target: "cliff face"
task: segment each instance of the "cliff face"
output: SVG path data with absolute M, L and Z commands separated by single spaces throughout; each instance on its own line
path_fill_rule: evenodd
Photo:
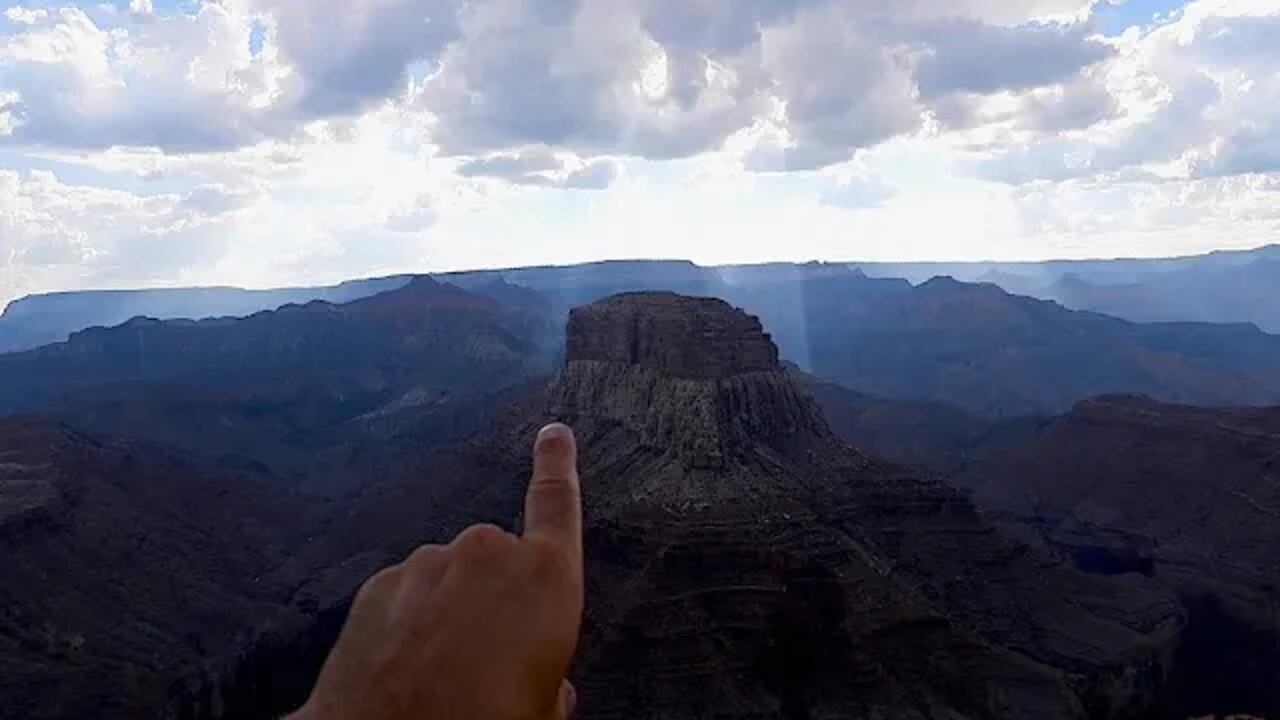
M 936 717 L 945 710 L 963 717 L 1107 717 L 1144 708 L 1158 696 L 1182 619 L 1173 599 L 1142 578 L 1099 582 L 996 532 L 960 493 L 868 457 L 836 441 L 813 400 L 782 369 L 757 321 L 717 300 L 639 294 L 615 297 L 576 311 L 569 322 L 567 365 L 549 392 L 548 415 L 572 422 L 582 440 L 592 567 L 588 629 L 580 671 L 586 717 L 627 717 L 641 706 L 662 717 L 770 715 L 791 718 L 882 712 L 901 717 Z
M 746 373 L 778 370 L 778 351 L 757 318 L 735 311 L 724 301 L 712 298 L 692 298 L 670 293 L 629 293 L 615 296 L 571 312 L 566 344 L 568 361 L 595 361 L 636 365 L 656 370 L 669 377 L 699 380 L 719 380 Z
M 579 716 L 591 720 L 631 718 L 1019 718 L 1066 719 L 1131 717 L 1157 706 L 1183 619 L 1175 600 L 1144 576 L 1092 579 L 1046 551 L 1002 536 L 959 492 L 848 448 L 834 437 L 812 399 L 785 373 L 758 322 L 718 300 L 644 294 L 611 298 L 575 312 L 569 322 L 565 365 L 555 380 L 517 400 L 489 433 L 407 465 L 372 483 L 275 574 L 297 602 L 337 609 L 367 574 L 425 542 L 446 542 L 470 522 L 497 522 L 516 530 L 529 468 L 528 445 L 540 425 L 555 418 L 573 424 L 582 450 L 587 561 L 587 610 L 574 681 L 580 692 Z M 261 685 L 217 689 L 239 718 L 269 717 L 301 701 L 301 696 L 265 697 Z M 249 657 L 261 667 L 293 652 L 268 649 Z M 332 621 L 294 647 L 323 647 Z
M 596 421 L 617 423 L 634 431 L 639 446 L 660 452 L 683 469 L 729 470 L 738 456 L 758 440 L 802 433 L 828 435 L 826 424 L 814 402 L 780 372 L 778 353 L 757 319 L 735 311 L 724 301 L 683 297 L 672 294 L 632 294 L 618 296 L 574 311 L 569 319 L 566 368 L 551 390 L 552 413 L 565 416 L 588 415 Z
M 569 320 L 566 365 L 551 385 L 517 403 L 492 432 L 425 461 L 402 479 L 372 487 L 290 570 L 302 584 L 299 594 L 335 601 L 334 588 L 352 588 L 379 562 L 402 558 L 416 543 L 445 541 L 472 521 L 509 523 L 519 510 L 528 471 L 528 442 L 542 423 L 555 418 L 571 423 L 579 436 L 586 516 L 588 603 L 579 661 L 574 673 L 582 718 L 800 718 L 845 717 L 944 718 L 1109 718 L 1150 709 L 1161 692 L 1182 618 L 1177 602 L 1143 577 L 1092 579 L 1042 551 L 1001 536 L 960 493 L 859 453 L 835 440 L 811 398 L 785 373 L 756 321 L 718 300 L 630 294 L 581 309 Z

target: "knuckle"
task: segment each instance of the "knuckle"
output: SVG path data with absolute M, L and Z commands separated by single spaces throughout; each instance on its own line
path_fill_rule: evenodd
M 489 555 L 501 551 L 509 544 L 511 537 L 506 531 L 494 525 L 483 524 L 473 526 L 462 532 L 454 542 L 458 552 L 467 555 Z
M 398 584 L 401 572 L 400 566 L 391 566 L 378 571 L 364 582 L 357 593 L 356 602 L 367 602 L 376 600 L 390 593 L 394 587 Z
M 546 476 L 542 477 L 535 477 L 530 484 L 529 493 L 534 496 L 557 500 L 577 500 L 580 493 L 578 485 L 565 476 Z
M 419 572 L 432 569 L 440 560 L 440 554 L 441 548 L 434 545 L 423 545 L 414 550 L 407 559 L 404 564 L 411 572 Z

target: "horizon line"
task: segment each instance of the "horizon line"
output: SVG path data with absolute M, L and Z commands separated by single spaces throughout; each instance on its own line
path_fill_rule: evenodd
M 446 276 L 489 272 L 496 273 L 532 270 L 553 270 L 611 264 L 659 263 L 684 264 L 703 269 L 738 268 L 755 268 L 777 265 L 801 267 L 808 265 L 885 266 L 913 266 L 918 267 L 968 265 L 1046 265 L 1072 263 L 1104 263 L 1176 261 L 1200 259 L 1218 255 L 1248 254 L 1280 248 L 1280 241 L 1242 249 L 1219 249 L 1182 255 L 1127 256 L 1073 258 L 1059 257 L 1037 260 L 972 259 L 968 260 L 771 260 L 752 262 L 703 264 L 687 258 L 660 257 L 650 258 L 617 258 L 517 266 L 477 267 L 443 270 L 394 272 L 312 284 L 279 285 L 258 287 L 228 284 L 131 286 L 125 287 L 96 287 L 38 292 L 18 296 L 5 303 L 1 316 L 14 304 L 31 299 L 83 294 L 132 293 L 178 291 L 236 291 L 252 293 L 284 292 L 294 290 L 337 288 L 345 284 L 427 276 Z

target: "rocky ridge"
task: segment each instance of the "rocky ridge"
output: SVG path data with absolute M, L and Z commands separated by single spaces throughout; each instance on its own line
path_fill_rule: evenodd
M 28 615 L 0 615 L 0 643 L 19 638 L 2 677 L 37 678 L 67 671 L 44 699 L 18 709 L 53 707 L 63 695 L 91 703 L 115 698 L 101 668 L 116 682 L 143 667 L 165 673 L 207 656 L 244 657 L 233 674 L 211 661 L 184 682 L 167 717 L 280 717 L 300 700 L 259 682 L 291 668 L 288 687 L 304 692 L 354 589 L 369 573 L 425 542 L 442 542 L 473 521 L 517 526 L 533 432 L 551 418 L 573 423 L 583 444 L 589 595 L 580 662 L 574 673 L 585 718 L 659 717 L 1114 718 L 1167 715 L 1168 688 L 1179 681 L 1175 651 L 1188 646 L 1185 607 L 1155 578 L 1131 571 L 1098 578 L 1077 571 L 1070 556 L 1023 529 L 993 526 L 960 492 L 841 444 L 808 393 L 786 370 L 758 321 L 718 300 L 649 292 L 610 298 L 572 313 L 562 368 L 553 382 L 490 388 L 542 353 L 539 317 L 495 312 L 496 298 L 520 294 L 498 283 L 470 292 L 424 280 L 386 296 L 339 307 L 316 303 L 238 321 L 136 323 L 7 361 L 19 375 L 34 360 L 53 360 L 69 378 L 95 352 L 120 360 L 108 370 L 156 393 L 155 376 L 186 383 L 167 368 L 145 367 L 129 354 L 144 343 L 174 349 L 175 368 L 187 368 L 192 338 L 237 358 L 266 351 L 269 373 L 221 375 L 200 388 L 211 395 L 252 382 L 285 391 L 286 406 L 252 397 L 243 415 L 277 418 L 294 403 L 287 377 L 305 394 L 324 387 L 315 407 L 344 403 L 334 415 L 289 410 L 303 429 L 321 428 L 348 440 L 319 460 L 350 476 L 341 500 L 314 514 L 267 512 L 292 506 L 248 479 L 204 470 L 147 448 L 90 441 L 74 433 L 1 428 L 18 445 L 0 448 L 0 535 L 9 544 L 2 605 Z M 323 628 L 295 646 L 279 624 L 269 646 L 244 644 L 253 624 L 276 613 Z M 433 428 L 489 425 L 492 412 L 502 418 L 489 431 L 442 450 L 422 440 Z M 84 590 L 112 586 L 123 567 L 143 569 L 125 598 L 100 604 Z M 185 621 L 221 610 L 214 637 L 178 637 Z M 50 562 L 72 567 L 75 585 L 42 585 Z M 59 613 L 51 646 L 34 616 L 43 605 Z M 168 538 L 155 566 L 137 562 L 154 538 Z M 97 627 L 126 654 L 104 660 Z M 1241 486 L 1240 492 L 1272 509 L 1265 486 Z M 180 607 L 159 603 L 175 593 L 169 578 L 179 578 Z M 330 347 L 360 351 L 335 366 Z M 52 458 L 28 452 L 43 445 L 64 449 Z M 141 650 L 159 645 L 168 653 L 158 662 Z M 88 498 L 68 510 L 58 505 L 67 497 Z M 47 462 L 70 468 L 56 475 L 42 469 Z M 71 521 L 50 524 L 44 508 Z M 134 614 L 155 604 L 155 618 Z
M 0 419 L 0 604 L 0 718 L 29 720 L 81 717 L 152 717 L 172 673 L 235 652 L 261 628 L 294 617 L 276 601 L 283 590 L 268 577 L 269 571 L 286 553 L 287 540 L 307 514 L 305 505 L 252 476 L 198 465 L 176 454 L 147 447 L 89 438 L 62 425 L 36 419 Z
M 958 492 L 863 455 L 835 440 L 815 402 L 781 369 L 758 322 L 719 300 L 631 293 L 576 310 L 569 321 L 567 365 L 549 392 L 548 415 L 571 421 L 582 439 L 593 566 L 590 620 L 582 671 L 589 717 L 619 717 L 644 694 L 674 717 L 696 717 L 709 710 L 745 717 L 757 711 L 795 719 L 839 712 L 890 712 L 899 717 L 933 717 L 945 707 L 964 717 L 1111 717 L 1156 702 L 1181 620 L 1173 599 L 1137 577 L 1113 585 L 1086 577 L 1059 561 L 999 535 Z M 674 660 L 682 670 L 678 678 L 667 675 Z
M 333 588 L 352 590 L 377 563 L 400 558 L 419 542 L 443 542 L 472 521 L 513 525 L 528 474 L 528 442 L 542 423 L 556 418 L 574 425 L 582 449 L 588 589 L 587 615 L 575 677 L 584 718 L 808 718 L 858 716 L 896 718 L 1120 718 L 1155 708 L 1160 702 L 1183 617 L 1173 598 L 1142 576 L 1100 580 L 1075 571 L 1064 559 L 999 534 L 959 492 L 846 447 L 832 435 L 814 401 L 780 366 L 757 322 L 717 299 L 641 294 L 615 297 L 576 311 L 569 320 L 566 365 L 552 384 L 517 403 L 490 433 L 428 459 L 402 479 L 372 488 L 294 565 L 295 577 L 312 579 L 300 593 L 335 600 Z M 705 365 L 690 348 L 709 348 Z
M 579 716 L 591 720 L 631 718 L 972 718 L 1124 718 L 1159 710 L 1184 618 L 1176 599 L 1142 575 L 1101 579 L 1085 575 L 1045 548 L 1003 536 L 955 489 L 855 451 L 834 437 L 813 400 L 784 370 L 757 321 L 717 299 L 631 293 L 578 309 L 568 321 L 566 363 L 553 382 L 518 399 L 490 431 L 372 483 L 281 569 L 281 583 L 295 588 L 294 601 L 337 610 L 372 569 L 402 558 L 421 542 L 446 542 L 469 523 L 494 522 L 516 529 L 529 469 L 528 445 L 540 425 L 555 418 L 573 424 L 581 446 L 587 558 L 587 609 L 574 681 L 580 692 Z M 258 683 L 203 690 L 246 719 L 285 712 L 302 698 L 271 695 Z M 245 668 L 273 667 L 305 646 L 320 652 L 336 625 L 332 619 L 292 648 L 267 648 L 246 658 Z M 180 718 L 211 718 L 207 703 L 188 703 Z

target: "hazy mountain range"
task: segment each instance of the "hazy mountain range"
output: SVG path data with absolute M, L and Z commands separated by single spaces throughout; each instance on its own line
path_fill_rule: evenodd
M 562 268 L 533 268 L 448 274 L 449 280 L 464 287 L 496 277 L 542 292 L 566 308 L 608 294 L 607 289 L 663 289 L 721 295 L 710 291 L 806 275 L 841 274 L 855 268 L 877 278 L 903 278 L 918 284 L 943 275 L 967 282 L 992 283 L 1011 293 L 1055 301 L 1071 309 L 1090 310 L 1140 322 L 1184 321 L 1255 324 L 1267 332 L 1280 333 L 1280 300 L 1272 290 L 1280 283 L 1280 244 L 1249 251 L 1225 251 L 1181 258 L 1028 262 L 771 264 L 751 266 L 701 267 L 678 261 L 609 262 Z M 403 285 L 408 275 L 347 282 L 336 286 L 254 290 L 221 287 L 49 293 L 13 300 L 0 316 L 0 352 L 26 349 L 66 339 L 71 333 L 94 326 L 113 326 L 138 316 L 165 319 L 243 316 L 289 304 L 321 300 L 343 303 Z
M 422 287 L 449 288 L 460 298 L 468 288 L 476 305 L 502 306 L 544 330 L 524 340 L 545 350 L 531 354 L 546 366 L 553 360 L 568 309 L 620 292 L 656 289 L 723 298 L 758 315 L 777 340 L 784 358 L 817 376 L 872 395 L 949 403 L 977 415 L 999 417 L 1062 412 L 1087 396 L 1114 393 L 1141 393 L 1172 402 L 1242 405 L 1280 403 L 1280 338 L 1246 324 L 1134 323 L 1094 313 L 1070 311 L 1055 303 L 1012 295 L 995 286 L 937 278 L 914 286 L 905 280 L 869 278 L 859 270 L 838 266 L 780 266 L 743 269 L 735 276 L 685 263 L 638 262 L 441 276 L 413 281 Z M 309 325 L 350 325 L 357 336 L 373 332 L 360 317 L 384 295 L 342 306 L 316 301 L 257 314 L 240 324 L 228 319 L 165 322 L 137 319 L 113 330 L 92 329 L 75 334 L 70 341 L 29 352 L 0 355 L 0 408 L 23 409 L 23 397 L 37 397 L 71 381 L 92 385 L 210 372 L 213 378 L 269 364 L 277 351 L 307 352 L 315 372 L 326 373 L 333 363 L 354 362 L 353 353 L 381 363 L 389 349 L 378 339 L 366 338 L 342 353 L 345 336 L 318 334 L 321 345 L 303 349 L 288 339 Z
M 1224 712 L 1280 713 L 1275 542 L 1280 540 L 1280 428 L 1280 339 L 1247 324 L 1135 323 L 947 278 L 913 284 L 834 265 L 741 267 L 732 278 L 684 263 L 627 263 L 385 280 L 340 303 L 314 300 L 238 317 L 133 321 L 75 332 L 68 341 L 0 356 L 0 458 L 0 694 L 0 718 L 277 718 L 301 701 L 360 581 L 422 542 L 444 541 L 472 521 L 517 525 L 532 433 L 550 418 L 572 422 L 583 447 L 590 585 L 582 651 L 574 673 L 583 717 L 1177 718 Z
M 240 317 L 289 304 L 321 300 L 342 303 L 404 285 L 408 277 L 354 281 L 335 286 L 256 290 L 223 287 L 104 291 L 60 292 L 25 297 L 11 302 L 0 316 L 0 352 L 27 349 L 64 340 L 74 332 L 92 327 L 118 325 L 136 317 L 159 319 L 201 319 L 217 317 Z
M 948 275 L 961 280 L 996 284 L 1009 292 L 1052 300 L 1074 309 L 1092 310 L 1136 321 L 1250 322 L 1269 332 L 1280 332 L 1280 297 L 1273 291 L 1280 283 L 1280 245 L 1271 245 L 1254 250 L 1214 252 L 1206 255 L 1161 259 L 1107 260 L 1078 261 L 887 264 L 861 264 L 868 274 L 885 277 L 903 277 L 919 282 L 938 275 Z

